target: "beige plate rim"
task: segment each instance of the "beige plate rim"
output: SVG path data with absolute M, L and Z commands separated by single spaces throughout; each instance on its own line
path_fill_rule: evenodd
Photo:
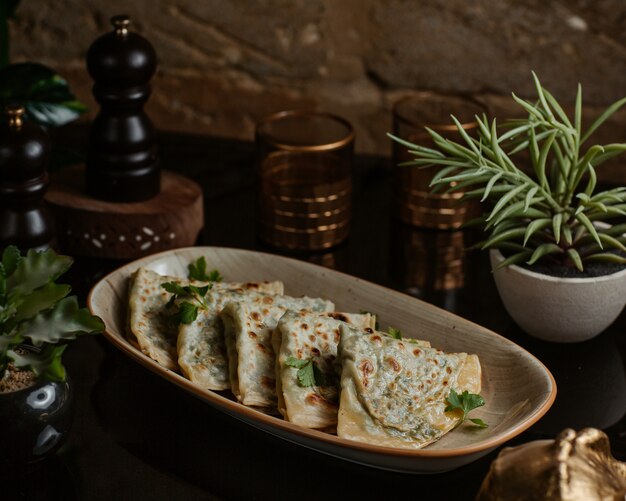
M 213 391 L 200 388 L 184 377 L 163 367 L 144 354 L 127 339 L 105 330 L 104 335 L 108 341 L 145 367 L 201 399 L 226 409 L 231 413 L 239 414 L 251 421 L 258 421 L 264 425 L 307 438 L 321 441 L 333 446 L 348 448 L 353 450 L 390 456 L 424 458 L 450 458 L 480 453 L 497 447 L 525 431 L 543 417 L 555 401 L 557 391 L 556 382 L 552 374 L 542 362 L 529 352 L 514 342 L 515 347 L 542 367 L 550 382 L 550 393 L 542 404 L 524 420 L 504 433 L 468 446 L 446 449 L 404 449 L 372 445 L 345 439 L 324 432 L 300 427 L 276 417 L 268 415 L 227 398 Z M 98 314 L 98 310 L 94 305 L 94 299 L 98 288 L 103 286 L 114 275 L 126 268 L 133 268 L 140 264 L 147 264 L 169 254 L 191 250 L 209 252 L 213 250 L 245 252 L 258 255 L 263 255 L 295 262 L 299 265 L 310 266 L 330 271 L 322 266 L 287 257 L 244 249 L 210 246 L 178 248 L 153 254 L 125 264 L 103 277 L 93 286 L 88 295 L 87 304 L 92 314 Z M 399 292 L 336 270 L 329 270 L 334 273 L 369 284 L 394 293 Z M 496 333 L 488 330 L 490 334 L 511 344 L 511 341 Z M 467 320 L 462 319 L 485 330 L 487 329 Z M 453 314 L 442 310 L 447 315 Z M 440 309 L 430 304 L 432 308 Z

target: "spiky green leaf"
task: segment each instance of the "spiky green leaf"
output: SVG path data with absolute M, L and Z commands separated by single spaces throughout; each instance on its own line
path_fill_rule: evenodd
M 525 183 L 510 191 L 501 197 L 495 205 L 489 216 L 487 217 L 486 221 L 490 221 L 497 215 L 500 210 L 520 193 L 527 189 L 528 185 Z
M 595 120 L 582 137 L 580 143 L 581 145 L 585 143 L 598 128 L 609 118 L 623 106 L 626 104 L 626 96 L 611 105 Z
M 523 243 L 524 247 L 533 234 L 546 228 L 551 225 L 552 221 L 548 218 L 542 218 L 540 219 L 536 219 L 531 221 L 528 225 L 525 231 Z
M 538 246 L 534 251 L 531 257 L 528 261 L 527 264 L 531 265 L 538 261 L 541 258 L 548 255 L 558 253 L 563 253 L 563 249 L 557 245 L 553 243 L 545 243 Z
M 17 322 L 32 318 L 39 313 L 52 307 L 59 301 L 69 294 L 71 289 L 70 285 L 49 283 L 25 296 L 21 300 L 16 308 L 16 312 L 14 317 Z
M 563 215 L 562 213 L 558 213 L 553 216 L 552 221 L 553 231 L 553 235 L 556 243 L 558 244 L 560 241 L 561 232 L 561 228 L 563 220 Z
M 584 257 L 582 261 L 593 261 L 610 263 L 621 264 L 626 264 L 626 258 L 617 254 L 611 253 L 598 253 L 590 255 Z
M 5 248 L 2 255 L 2 263 L 4 271 L 5 276 L 8 277 L 14 273 L 20 260 L 21 260 L 21 255 L 19 250 L 15 245 L 10 245 Z
M 590 233 L 601 248 L 603 248 L 596 229 L 593 224 L 583 212 L 577 213 L 575 217 L 586 229 Z
M 8 277 L 7 286 L 9 295 L 14 297 L 28 294 L 34 290 L 56 280 L 57 278 L 68 270 L 72 263 L 72 259 L 67 256 L 58 255 L 55 251 L 51 249 L 41 252 L 30 249 L 25 257 L 21 258 L 18 263 L 13 274 Z
M 518 264 L 524 262 L 528 260 L 532 254 L 532 251 L 524 250 L 510 256 L 494 267 L 494 271 L 511 265 Z
M 569 248 L 566 252 L 567 255 L 572 261 L 575 265 L 578 270 L 582 272 L 584 267 L 583 266 L 582 260 L 580 255 L 577 250 L 573 248 Z
M 24 338 L 29 339 L 34 346 L 40 346 L 45 343 L 57 343 L 62 340 L 74 339 L 80 335 L 101 333 L 104 329 L 104 324 L 100 318 L 92 315 L 86 308 L 79 308 L 78 301 L 74 295 L 60 300 L 53 308 L 38 314 L 34 318 L 24 321 L 20 326 L 20 332 Z
M 484 249 L 495 247 L 502 242 L 522 237 L 525 233 L 526 229 L 523 227 L 521 228 L 515 228 L 506 231 L 500 234 L 493 236 L 486 240 L 482 247 Z
M 54 346 L 56 345 L 47 345 L 41 352 L 21 354 L 9 349 L 7 356 L 11 359 L 17 368 L 32 370 L 38 378 L 53 381 L 64 381 L 66 377 L 66 372 L 61 360 L 61 356 L 68 345 Z

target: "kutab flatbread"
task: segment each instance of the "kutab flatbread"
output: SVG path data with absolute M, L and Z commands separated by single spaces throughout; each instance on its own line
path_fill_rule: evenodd
M 341 323 L 348 323 L 359 329 L 368 329 L 373 332 L 376 317 L 370 314 L 334 313 L 319 314 L 303 312 L 288 312 L 281 319 L 273 336 L 273 342 L 276 353 L 277 391 L 279 402 L 279 410 L 286 420 L 307 428 L 325 428 L 332 427 L 337 423 L 338 395 L 338 382 L 334 366 L 340 334 Z M 322 373 L 327 383 L 322 386 L 302 387 L 297 377 L 298 369 L 287 363 L 292 358 L 303 360 L 311 359 Z
M 437 440 L 457 424 L 459 416 L 445 412 L 446 400 L 452 387 L 459 393 L 466 391 L 478 394 L 481 388 L 481 370 L 477 356 L 464 353 L 448 353 L 414 344 L 407 339 L 397 339 L 377 333 L 365 335 L 345 325 L 342 329 L 339 350 L 342 365 L 341 380 L 341 394 L 337 430 L 338 437 L 384 446 L 414 449 L 421 448 Z
M 280 296 L 257 296 L 245 302 L 230 302 L 225 306 L 220 315 L 224 325 L 224 334 L 228 355 L 231 390 L 239 401 L 245 405 L 275 409 L 277 405 L 275 362 L 275 356 L 272 344 L 272 333 L 281 317 L 289 310 L 295 311 L 304 310 L 324 312 L 334 310 L 333 302 L 317 298 Z
M 226 290 L 210 290 L 204 298 L 207 308 L 199 310 L 196 320 L 189 324 L 181 324 L 179 329 L 177 346 L 178 350 L 178 363 L 186 377 L 198 385 L 206 389 L 217 390 L 225 390 L 231 387 L 230 380 L 227 348 L 225 342 L 223 325 L 219 315 L 226 304 L 230 302 L 241 304 L 262 302 L 269 306 L 273 304 L 274 300 L 283 296 L 262 293 L 239 288 Z
M 168 282 L 174 282 L 184 286 L 190 285 L 205 286 L 206 282 L 199 282 L 179 277 L 165 276 L 145 268 L 139 268 L 131 279 L 129 291 L 129 321 L 130 333 L 135 339 L 142 352 L 163 366 L 171 370 L 178 370 L 176 347 L 176 343 L 179 327 L 168 321 L 170 312 L 166 311 L 166 307 L 172 295 L 162 288 L 161 284 Z M 213 291 L 228 290 L 255 290 L 278 294 L 283 294 L 283 282 L 233 283 L 220 283 L 213 284 Z

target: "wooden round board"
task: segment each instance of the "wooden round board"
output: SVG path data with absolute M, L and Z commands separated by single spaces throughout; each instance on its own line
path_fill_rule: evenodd
M 192 180 L 170 171 L 162 171 L 161 192 L 154 198 L 142 202 L 128 203 L 116 203 L 95 199 L 84 193 L 84 166 L 73 166 L 61 170 L 53 176 L 46 198 L 56 220 L 58 242 L 61 249 L 69 251 L 74 255 L 120 259 L 132 259 L 169 249 L 193 245 L 203 225 L 203 199 L 201 187 Z

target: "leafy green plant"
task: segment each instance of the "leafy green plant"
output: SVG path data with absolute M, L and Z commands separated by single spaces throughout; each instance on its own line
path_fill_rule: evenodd
M 0 111 L 8 104 L 19 104 L 25 106 L 27 118 L 45 126 L 61 126 L 75 119 L 86 111 L 86 107 L 76 99 L 71 92 L 67 83 L 60 75 L 43 65 L 34 63 L 22 63 L 9 65 L 9 19 L 14 17 L 19 0 L 1 0 L 0 5 Z
M 30 249 L 24 257 L 16 247 L 10 246 L 3 251 L 0 267 L 0 377 L 3 377 L 9 363 L 20 369 L 31 369 L 40 380 L 62 381 L 67 377 L 60 358 L 66 347 L 66 341 L 74 339 L 79 335 L 100 333 L 105 329 L 101 318 L 91 315 L 87 308 L 79 308 L 76 296 L 68 296 L 71 289 L 69 285 L 55 283 L 57 279 L 68 270 L 72 263 L 71 257 L 59 255 L 52 250 L 38 252 Z
M 454 142 L 427 128 L 434 142 L 434 149 L 414 144 L 390 135 L 396 141 L 407 147 L 416 159 L 401 165 L 432 166 L 440 167 L 430 182 L 434 190 L 466 190 L 463 199 L 478 199 L 492 204 L 490 211 L 474 222 L 490 234 L 481 244 L 482 248 L 499 248 L 508 256 L 499 267 L 524 262 L 530 265 L 539 262 L 558 264 L 582 271 L 586 262 L 595 261 L 626 263 L 626 224 L 601 224 L 626 215 L 626 186 L 596 192 L 596 169 L 604 162 L 626 150 L 626 143 L 585 146 L 598 128 L 626 102 L 626 97 L 609 106 L 586 130 L 582 131 L 582 87 L 578 87 L 573 119 L 569 117 L 551 93 L 542 86 L 537 76 L 533 73 L 538 98 L 536 102 L 525 101 L 513 94 L 513 98 L 527 113 L 526 118 L 509 121 L 504 128 L 498 126 L 495 118 L 489 122 L 486 116 L 477 116 L 477 137 L 470 136 L 453 115 L 452 119 L 464 141 Z M 514 159 L 523 151 L 529 153 L 532 170 L 526 173 Z
M 67 83 L 62 77 L 52 70 L 40 64 L 32 63 L 21 63 L 10 65 L 0 69 L 0 106 L 2 110 L 8 104 L 16 103 L 25 106 L 27 118 L 45 126 L 61 126 L 77 118 L 86 111 L 86 107 L 76 99 L 71 92 Z

